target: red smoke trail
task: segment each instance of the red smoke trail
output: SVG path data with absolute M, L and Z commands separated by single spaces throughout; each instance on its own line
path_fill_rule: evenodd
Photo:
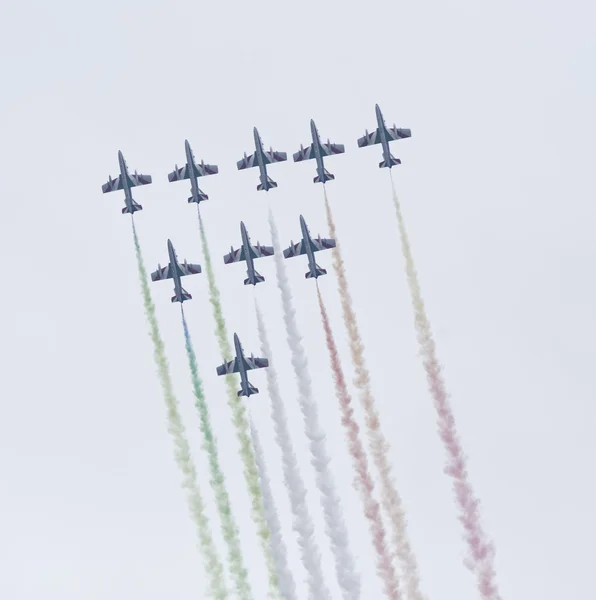
M 354 382 L 358 390 L 358 394 L 365 411 L 365 423 L 374 463 L 380 474 L 380 482 L 381 500 L 384 511 L 388 515 L 392 533 L 392 538 L 403 572 L 406 593 L 408 600 L 424 600 L 420 587 L 417 561 L 408 539 L 405 511 L 392 474 L 391 463 L 388 453 L 390 447 L 380 427 L 380 421 L 370 383 L 370 376 L 365 362 L 364 347 L 360 334 L 351 296 L 349 292 L 347 278 L 335 225 L 326 192 L 324 187 L 326 213 L 331 237 L 336 240 L 336 248 L 333 253 L 333 266 L 336 273 L 344 320 L 349 340 L 351 354 L 356 376 Z
M 335 383 L 336 395 L 339 401 L 342 413 L 342 423 L 346 430 L 349 448 L 356 470 L 355 487 L 360 492 L 373 539 L 373 543 L 377 554 L 377 570 L 384 584 L 385 595 L 392 600 L 400 600 L 399 582 L 386 543 L 386 534 L 382 520 L 379 504 L 373 496 L 374 484 L 369 469 L 366 454 L 359 436 L 359 427 L 354 418 L 351 397 L 348 391 L 337 349 L 325 306 L 317 282 L 317 295 Z
M 476 498 L 468 478 L 466 459 L 459 440 L 454 418 L 437 358 L 435 344 L 423 300 L 416 270 L 400 206 L 392 177 L 391 178 L 393 197 L 401 239 L 403 255 L 405 259 L 407 276 L 415 318 L 415 326 L 430 390 L 438 415 L 439 433 L 449 457 L 444 471 L 454 480 L 453 487 L 460 512 L 459 518 L 465 529 L 465 537 L 472 559 L 471 567 L 477 576 L 479 589 L 484 600 L 501 600 L 495 580 L 494 548 L 488 540 L 480 522 L 478 506 L 479 502 Z

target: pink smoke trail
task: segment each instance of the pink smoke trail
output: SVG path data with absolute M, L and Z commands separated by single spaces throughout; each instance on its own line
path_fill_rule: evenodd
M 408 600 L 425 600 L 420 588 L 417 561 L 408 539 L 405 514 L 402 501 L 393 478 L 388 452 L 390 447 L 380 427 L 379 418 L 371 388 L 369 373 L 365 363 L 364 346 L 361 338 L 351 297 L 349 292 L 347 278 L 339 241 L 337 237 L 336 228 L 326 191 L 324 187 L 326 213 L 331 237 L 336 240 L 336 248 L 333 253 L 333 265 L 338 281 L 338 288 L 340 295 L 344 321 L 348 335 L 352 360 L 355 369 L 356 377 L 354 382 L 358 390 L 360 399 L 365 411 L 365 422 L 374 462 L 380 474 L 382 506 L 389 517 L 392 530 L 392 538 L 403 572 Z
M 393 197 L 401 239 L 402 251 L 406 265 L 406 272 L 415 318 L 415 326 L 430 390 L 438 415 L 439 433 L 448 455 L 445 471 L 454 480 L 453 487 L 460 514 L 459 519 L 464 527 L 466 540 L 472 561 L 471 566 L 467 560 L 465 566 L 470 566 L 477 575 L 479 592 L 484 600 L 501 600 L 495 580 L 494 555 L 493 544 L 489 542 L 480 522 L 478 503 L 468 478 L 466 459 L 461 446 L 456 428 L 454 415 L 451 408 L 436 353 L 435 343 L 423 300 L 413 257 L 394 183 L 391 175 Z
M 359 427 L 354 418 L 351 397 L 349 393 L 326 309 L 317 282 L 317 295 L 332 369 L 335 383 L 336 393 L 342 413 L 342 423 L 346 430 L 349 449 L 353 459 L 356 472 L 355 485 L 361 496 L 373 539 L 373 543 L 377 556 L 377 571 L 383 582 L 386 597 L 392 600 L 400 600 L 399 582 L 386 543 L 386 534 L 382 520 L 379 504 L 373 496 L 374 483 L 369 470 L 366 454 L 359 436 Z

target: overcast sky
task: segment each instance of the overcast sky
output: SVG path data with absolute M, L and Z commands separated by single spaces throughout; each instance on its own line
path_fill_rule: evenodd
M 244 220 L 254 241 L 271 244 L 266 215 L 270 201 L 284 242 L 299 239 L 299 214 L 304 214 L 313 234 L 328 235 L 320 185 L 313 185 L 314 164 L 290 162 L 270 167 L 279 189 L 257 193 L 257 170 L 238 172 L 234 163 L 253 148 L 252 127 L 258 126 L 266 146 L 291 153 L 309 142 L 311 117 L 324 137 L 346 145 L 346 154 L 326 161 L 337 179 L 328 186 L 381 415 L 428 600 L 477 600 L 474 578 L 461 563 L 465 552 L 429 394 L 419 360 L 387 172 L 378 168 L 380 148 L 357 149 L 356 139 L 375 126 L 374 104 L 379 103 L 389 124 L 412 128 L 412 138 L 391 145 L 403 164 L 394 170 L 424 294 L 485 526 L 496 545 L 498 580 L 504 600 L 591 598 L 596 527 L 594 338 L 596 334 L 594 161 L 596 129 L 594 6 L 588 2 L 539 0 L 390 2 L 278 2 L 114 1 L 93 2 L 23 0 L 0 7 L 0 137 L 2 278 L 0 444 L 0 596 L 12 600 L 203 599 L 207 585 L 172 450 L 140 296 L 128 216 L 122 216 L 123 192 L 102 195 L 101 184 L 118 173 L 117 150 L 122 150 L 130 168 L 152 175 L 154 183 L 134 192 L 144 209 L 135 217 L 148 270 L 167 262 L 166 238 L 171 237 L 180 258 L 203 263 L 194 206 L 187 205 L 188 183 L 168 184 L 166 174 L 184 161 L 184 139 L 188 137 L 197 158 L 219 166 L 220 174 L 201 182 L 211 199 L 202 206 L 230 335 L 237 330 L 247 351 L 259 351 L 252 299 L 256 295 L 266 313 L 293 436 L 309 487 L 326 568 L 332 565 L 303 435 L 272 258 L 258 262 L 265 284 L 243 287 L 244 266 L 224 266 L 221 256 L 239 243 L 239 221 Z M 363 584 L 363 600 L 381 597 L 371 544 L 352 477 L 319 321 L 314 282 L 304 280 L 305 260 L 287 263 L 321 414 Z M 220 362 L 204 273 L 184 282 L 194 300 L 185 304 L 256 599 L 266 597 L 266 577 L 252 521 L 224 387 L 214 370 Z M 223 551 L 193 404 L 177 304 L 171 304 L 172 283 L 159 282 L 152 290 L 173 376 L 219 548 Z M 270 417 L 264 372 L 250 378 L 262 392 L 246 401 L 262 437 L 301 598 L 306 595 Z M 352 373 L 330 253 L 321 253 L 319 263 L 330 272 L 320 281 L 348 375 Z

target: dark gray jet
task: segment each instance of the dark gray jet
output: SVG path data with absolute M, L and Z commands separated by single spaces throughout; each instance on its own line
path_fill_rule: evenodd
M 389 142 L 405 138 L 411 137 L 411 130 L 398 128 L 394 124 L 392 128 L 387 128 L 384 121 L 379 105 L 375 105 L 378 128 L 374 132 L 370 133 L 366 129 L 364 137 L 358 139 L 358 146 L 363 147 L 380 143 L 382 145 L 383 161 L 378 164 L 380 168 L 386 167 L 390 168 L 401 163 L 400 159 L 395 158 L 390 154 Z
M 246 358 L 238 337 L 234 332 L 234 342 L 236 358 L 229 362 L 223 364 L 217 367 L 217 374 L 220 376 L 239 372 L 241 380 L 241 388 L 238 392 L 238 396 L 248 396 L 259 393 L 258 388 L 254 387 L 248 380 L 247 371 L 255 369 L 265 368 L 269 366 L 268 358 L 256 358 L 252 354 L 250 358 Z
M 316 239 L 312 239 L 303 216 L 300 214 L 300 221 L 302 236 L 302 240 L 295 245 L 292 240 L 290 247 L 284 250 L 284 258 L 288 258 L 306 254 L 308 258 L 309 271 L 305 275 L 306 278 L 316 278 L 327 273 L 327 271 L 317 265 L 314 257 L 314 253 L 320 251 L 337 247 L 334 239 L 322 239 L 320 235 Z
M 310 124 L 312 140 L 312 144 L 305 149 L 302 144 L 299 151 L 293 155 L 294 162 L 298 162 L 315 158 L 317 166 L 317 176 L 313 179 L 314 183 L 320 182 L 324 184 L 326 181 L 335 179 L 335 176 L 327 171 L 324 166 L 323 157 L 343 153 L 345 152 L 345 146 L 341 144 L 332 144 L 328 139 L 325 144 L 321 142 L 314 120 L 310 120 Z
M 182 288 L 181 283 L 181 277 L 201 273 L 201 266 L 197 264 L 189 264 L 186 260 L 181 264 L 179 263 L 171 241 L 168 238 L 167 246 L 168 248 L 169 262 L 168 266 L 162 268 L 159 264 L 157 270 L 150 275 L 153 282 L 166 279 L 173 279 L 175 295 L 171 299 L 172 302 L 178 302 L 182 303 L 186 300 L 192 299 L 192 295 Z
M 254 287 L 258 282 L 262 282 L 266 279 L 256 271 L 254 267 L 254 259 L 262 257 L 270 256 L 274 254 L 274 248 L 267 246 L 261 246 L 258 240 L 256 246 L 252 246 L 245 225 L 241 221 L 241 230 L 242 246 L 236 251 L 232 246 L 230 252 L 224 256 L 224 263 L 229 264 L 241 261 L 246 261 L 247 265 L 247 274 L 248 278 L 244 280 L 244 285 L 252 284 Z
M 134 214 L 134 212 L 142 210 L 142 205 L 136 203 L 132 197 L 131 188 L 153 183 L 150 175 L 146 175 L 138 174 L 135 170 L 134 175 L 130 175 L 121 151 L 118 151 L 118 159 L 120 171 L 120 175 L 113 180 L 110 175 L 108 182 L 102 185 L 102 193 L 108 193 L 114 191 L 123 189 L 125 193 L 125 206 L 122 210 L 122 214 Z
M 206 176 L 218 173 L 218 167 L 214 165 L 205 164 L 203 160 L 197 165 L 188 140 L 185 140 L 185 145 L 186 165 L 180 169 L 175 164 L 175 170 L 167 175 L 169 182 L 173 182 L 182 180 L 189 179 L 191 184 L 191 195 L 188 199 L 189 203 L 195 203 L 199 204 L 200 202 L 208 199 L 208 195 L 202 192 L 199 187 L 198 182 L 198 177 Z
M 287 153 L 273 151 L 271 147 L 269 151 L 264 151 L 262 141 L 256 127 L 253 130 L 255 146 L 255 153 L 249 156 L 245 152 L 243 158 L 237 162 L 237 169 L 241 170 L 254 167 L 259 167 L 261 183 L 257 186 L 257 190 L 263 190 L 268 191 L 272 188 L 277 187 L 277 183 L 270 178 L 267 173 L 266 165 L 277 162 L 282 162 L 287 160 Z

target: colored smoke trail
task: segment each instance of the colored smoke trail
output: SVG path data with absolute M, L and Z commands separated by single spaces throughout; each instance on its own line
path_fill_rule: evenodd
M 269 597 L 274 599 L 279 597 L 279 589 L 274 561 L 271 554 L 270 533 L 264 515 L 263 503 L 248 424 L 244 405 L 237 393 L 235 378 L 233 375 L 225 375 L 225 381 L 227 389 L 228 403 L 232 412 L 232 419 L 240 446 L 240 452 L 243 463 L 245 479 L 250 496 L 252 518 L 256 526 L 268 572 Z M 224 360 L 229 361 L 232 357 L 232 353 L 228 338 L 226 323 L 223 315 L 219 291 L 216 283 L 209 249 L 204 226 L 199 209 L 198 216 L 200 232 L 209 290 L 209 299 L 212 306 L 216 327 L 215 332 L 219 347 Z
M 208 406 L 205 399 L 202 382 L 199 375 L 196 356 L 182 305 L 181 312 L 187 354 L 195 399 L 195 405 L 199 414 L 202 437 L 202 447 L 207 453 L 211 477 L 210 482 L 216 501 L 216 505 L 221 522 L 223 536 L 227 546 L 231 573 L 235 583 L 237 596 L 242 600 L 252 600 L 253 596 L 243 558 L 240 544 L 238 527 L 233 516 L 224 476 L 220 466 L 216 439 L 212 429 Z
M 369 373 L 365 363 L 364 348 L 358 326 L 351 296 L 349 292 L 346 272 L 341 252 L 341 246 L 337 237 L 336 229 L 325 187 L 324 188 L 326 213 L 331 237 L 336 240 L 336 247 L 333 253 L 333 266 L 337 277 L 344 321 L 348 335 L 352 359 L 356 375 L 354 382 L 358 390 L 360 399 L 365 411 L 365 420 L 374 463 L 380 475 L 382 506 L 389 517 L 392 530 L 392 539 L 403 570 L 406 592 L 409 600 L 424 600 L 420 587 L 417 562 L 408 538 L 405 514 L 402 501 L 393 478 L 388 452 L 390 447 L 380 427 L 379 417 L 372 392 Z
M 251 419 L 250 426 L 251 437 L 255 454 L 255 459 L 260 478 L 265 516 L 271 533 L 271 544 L 272 552 L 276 565 L 281 594 L 284 600 L 297 600 L 295 582 L 291 571 L 288 566 L 287 549 L 282 535 L 281 524 L 274 500 L 263 451 L 257 429 Z
M 360 598 L 361 588 L 360 579 L 355 567 L 354 560 L 349 548 L 349 539 L 339 497 L 335 485 L 326 446 L 325 434 L 320 425 L 317 406 L 313 398 L 311 381 L 306 354 L 301 342 L 301 338 L 297 326 L 291 293 L 278 233 L 271 209 L 269 209 L 269 223 L 275 251 L 274 255 L 277 275 L 277 282 L 281 295 L 288 342 L 292 356 L 292 361 L 299 390 L 299 403 L 303 416 L 305 431 L 308 438 L 312 464 L 314 468 L 317 486 L 321 495 L 326 532 L 330 539 L 335 565 L 336 573 L 344 600 L 355 600 Z
M 336 390 L 342 413 L 342 423 L 346 429 L 349 449 L 353 459 L 356 472 L 355 487 L 360 492 L 364 507 L 364 511 L 369 523 L 377 558 L 377 571 L 383 582 L 386 597 L 392 600 L 399 600 L 401 597 L 398 578 L 393 565 L 391 556 L 386 544 L 386 534 L 382 520 L 379 504 L 373 496 L 374 484 L 368 465 L 366 454 L 359 435 L 359 427 L 354 418 L 351 397 L 348 390 L 336 345 L 325 306 L 317 283 L 317 294 Z
M 286 413 L 278 382 L 278 378 L 272 358 L 273 354 L 268 338 L 265 322 L 256 300 L 255 305 L 260 342 L 261 354 L 270 359 L 270 364 L 266 370 L 269 394 L 271 401 L 271 414 L 277 443 L 281 451 L 284 479 L 285 484 L 288 492 L 293 519 L 293 528 L 298 537 L 301 561 L 307 573 L 307 582 L 310 600 L 327 600 L 331 598 L 324 576 L 320 551 L 314 535 L 315 530 L 311 514 L 308 507 L 306 486 L 300 472 L 290 435 Z
M 218 600 L 227 600 L 228 594 L 225 586 L 223 568 L 214 545 L 209 523 L 205 513 L 204 506 L 198 484 L 196 468 L 192 459 L 184 428 L 178 408 L 178 402 L 174 394 L 163 342 L 161 338 L 149 287 L 145 267 L 133 218 L 132 225 L 135 250 L 145 312 L 150 328 L 150 335 L 154 348 L 154 356 L 162 389 L 166 403 L 168 420 L 168 430 L 174 440 L 176 461 L 183 474 L 182 486 L 187 492 L 187 499 L 197 531 L 201 550 L 205 559 L 205 572 L 210 584 L 210 595 Z
M 496 575 L 494 565 L 494 548 L 488 540 L 480 522 L 478 503 L 468 478 L 466 459 L 461 446 L 455 424 L 455 419 L 449 401 L 436 353 L 435 344 L 423 300 L 413 257 L 392 176 L 391 175 L 392 192 L 406 266 L 406 272 L 415 318 L 415 326 L 430 390 L 438 415 L 439 432 L 448 455 L 448 460 L 445 472 L 454 479 L 454 491 L 460 514 L 459 518 L 465 529 L 465 537 L 472 560 L 472 567 L 477 576 L 480 593 L 485 600 L 498 600 L 500 597 L 495 579 Z

